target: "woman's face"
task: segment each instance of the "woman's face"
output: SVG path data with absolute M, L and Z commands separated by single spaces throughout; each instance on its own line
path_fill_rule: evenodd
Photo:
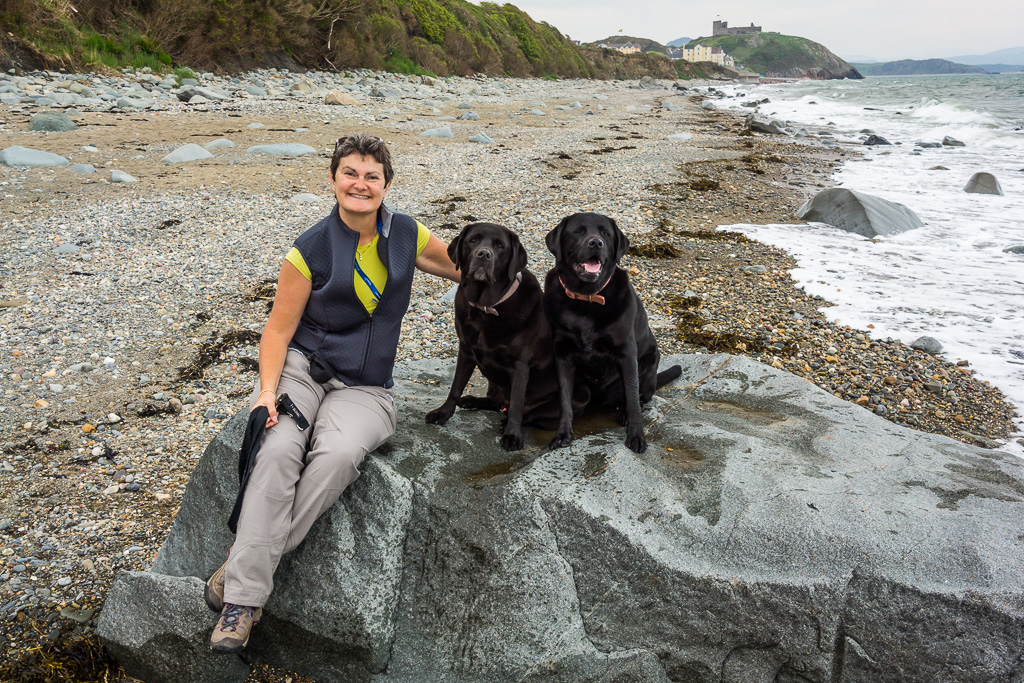
M 341 159 L 331 182 L 341 212 L 360 215 L 375 214 L 383 201 L 389 186 L 385 185 L 383 165 L 370 156 L 364 156 L 354 153 Z

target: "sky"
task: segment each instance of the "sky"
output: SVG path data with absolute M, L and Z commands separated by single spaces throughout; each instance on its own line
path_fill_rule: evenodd
M 711 36 L 713 20 L 720 19 L 734 26 L 760 25 L 765 30 L 804 37 L 819 43 L 846 60 L 867 57 L 880 61 L 935 58 L 986 53 L 1024 44 L 1024 11 L 1019 0 L 990 0 L 980 5 L 951 0 L 864 0 L 854 3 L 832 3 L 825 0 L 783 0 L 772 5 L 752 0 L 520 0 L 507 0 L 538 21 L 545 21 L 573 39 L 589 42 L 620 34 L 648 38 L 663 44 L 681 37 Z

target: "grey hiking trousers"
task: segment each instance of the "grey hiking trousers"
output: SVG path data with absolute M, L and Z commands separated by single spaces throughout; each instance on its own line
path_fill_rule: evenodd
M 282 413 L 277 424 L 266 431 L 244 497 L 235 541 L 231 548 L 225 572 L 224 602 L 256 607 L 265 605 L 273 588 L 273 575 L 283 554 L 296 548 L 305 537 L 316 519 L 334 504 L 343 492 L 359 475 L 358 467 L 366 455 L 389 439 L 395 433 L 397 414 L 392 391 L 381 387 L 347 386 L 336 378 L 322 385 L 309 377 L 309 360 L 296 350 L 289 350 L 276 394 L 287 393 L 312 426 L 301 432 L 292 418 Z M 253 405 L 259 393 L 258 381 L 249 402 Z

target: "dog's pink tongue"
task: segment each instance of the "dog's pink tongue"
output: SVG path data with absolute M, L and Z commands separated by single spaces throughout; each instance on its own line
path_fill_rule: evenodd
M 585 262 L 581 265 L 583 265 L 585 269 L 588 273 L 599 273 L 601 269 L 601 266 L 599 262 Z

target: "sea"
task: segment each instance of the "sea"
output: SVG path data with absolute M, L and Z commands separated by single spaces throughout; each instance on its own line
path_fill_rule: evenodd
M 1018 410 L 1017 433 L 1002 449 L 1024 458 L 1024 300 L 1024 74 L 893 77 L 832 81 L 799 81 L 770 84 L 715 86 L 728 97 L 714 101 L 717 107 L 749 113 L 744 101 L 769 99 L 758 107 L 760 116 L 785 122 L 788 130 L 831 131 L 843 149 L 857 148 L 864 156 L 850 155 L 830 184 L 873 195 L 910 207 L 926 225 L 896 236 L 869 239 L 822 224 L 720 226 L 788 251 L 799 265 L 791 274 L 800 287 L 835 304 L 822 310 L 829 319 L 864 331 L 876 338 L 893 338 L 909 343 L 924 335 L 942 343 L 941 355 L 951 362 L 967 360 L 978 377 L 999 388 Z M 966 193 L 964 187 L 975 172 L 991 172 L 1001 185 L 1004 196 Z M 965 143 L 963 147 L 919 148 L 915 142 L 941 142 L 947 136 Z M 894 144 L 887 146 L 863 146 L 869 130 Z

